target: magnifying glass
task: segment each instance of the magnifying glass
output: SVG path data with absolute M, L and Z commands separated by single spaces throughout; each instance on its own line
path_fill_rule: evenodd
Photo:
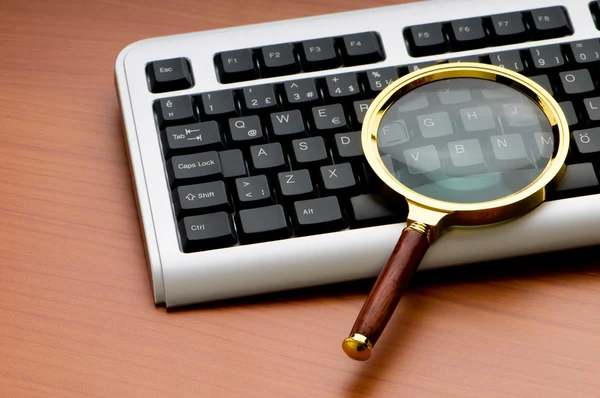
M 367 360 L 402 296 L 410 280 L 430 245 L 448 228 L 454 226 L 473 227 L 506 221 L 527 213 L 545 200 L 547 190 L 553 188 L 563 176 L 569 145 L 568 123 L 559 105 L 549 93 L 531 79 L 501 67 L 476 63 L 448 63 L 429 67 L 413 72 L 394 82 L 380 93 L 366 112 L 361 138 L 366 159 L 377 176 L 394 192 L 403 196 L 408 204 L 407 225 L 363 306 L 349 336 L 342 343 L 343 351 L 355 360 Z

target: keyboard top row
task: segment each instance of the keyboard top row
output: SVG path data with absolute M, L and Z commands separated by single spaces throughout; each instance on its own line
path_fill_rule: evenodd
M 220 52 L 213 57 L 218 80 L 225 84 L 315 71 L 335 69 L 350 66 L 370 64 L 384 61 L 386 57 L 381 38 L 377 32 L 369 31 L 333 37 L 325 37 L 298 42 L 273 44 L 255 48 L 246 48 Z M 555 6 L 537 9 L 412 26 L 404 29 L 404 37 L 408 52 L 412 56 L 417 57 L 538 40 L 553 38 L 571 35 L 573 31 L 567 11 L 563 7 Z M 184 58 L 176 58 L 153 61 L 146 66 L 150 92 L 160 93 L 187 89 L 195 86 L 190 61 Z

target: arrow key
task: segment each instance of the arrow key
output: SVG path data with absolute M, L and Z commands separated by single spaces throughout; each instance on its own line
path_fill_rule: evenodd
M 174 205 L 178 218 L 189 213 L 207 213 L 220 211 L 231 212 L 232 208 L 225 184 L 221 181 L 213 181 L 215 182 L 183 186 L 177 188 L 173 193 Z
M 238 203 L 243 207 L 251 207 L 264 206 L 274 204 L 274 199 L 267 179 L 265 175 L 258 175 L 249 177 L 239 178 L 234 181 L 237 189 L 237 195 Z

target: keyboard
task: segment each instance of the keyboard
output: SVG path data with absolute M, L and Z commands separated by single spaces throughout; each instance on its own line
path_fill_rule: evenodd
M 528 75 L 552 93 L 567 115 L 572 141 L 564 179 L 541 206 L 519 219 L 491 226 L 450 229 L 429 249 L 420 270 L 493 260 L 600 244 L 600 1 L 576 0 L 509 0 L 485 3 L 478 0 L 430 1 L 150 39 L 131 44 L 118 55 L 114 72 L 155 304 L 172 307 L 325 284 L 375 277 L 387 260 L 405 224 L 407 209 L 401 198 L 388 199 L 380 182 L 367 165 L 360 144 L 360 128 L 369 104 L 381 90 L 396 79 L 416 69 L 442 62 L 481 62 L 500 66 Z

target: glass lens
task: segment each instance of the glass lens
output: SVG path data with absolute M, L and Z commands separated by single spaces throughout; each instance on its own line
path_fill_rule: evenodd
M 550 123 L 537 104 L 517 90 L 496 82 L 474 78 L 456 78 L 437 81 L 420 86 L 401 97 L 387 109 L 380 124 L 378 134 L 378 148 L 383 162 L 396 179 L 407 188 L 430 198 L 448 202 L 461 203 L 483 202 L 503 198 L 519 191 L 531 184 L 543 171 L 548 164 L 554 151 L 556 139 Z

